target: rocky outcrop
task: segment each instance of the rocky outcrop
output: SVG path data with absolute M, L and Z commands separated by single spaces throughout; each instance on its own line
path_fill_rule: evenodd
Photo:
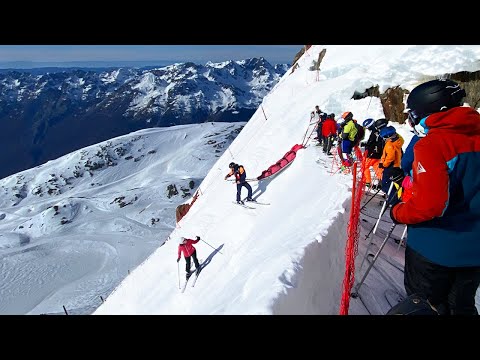
M 409 92 L 399 86 L 397 86 L 392 88 L 388 88 L 384 93 L 380 94 L 380 98 L 385 116 L 386 119 L 403 124 L 406 120 L 404 112 L 405 108 L 404 101 L 404 96 Z
M 355 92 L 352 98 L 356 100 L 371 96 L 375 97 L 379 97 L 382 105 L 384 114 L 386 119 L 396 122 L 401 123 L 405 123 L 404 106 L 404 98 L 405 94 L 408 94 L 408 91 L 398 86 L 392 88 L 388 88 L 384 93 L 380 93 L 378 85 L 365 90 L 364 92 Z
M 402 124 L 405 123 L 406 117 L 404 112 L 405 108 L 405 102 L 408 97 L 409 91 L 399 86 L 389 88 L 384 92 L 380 94 L 378 86 L 374 86 L 362 92 L 355 92 L 351 98 L 356 100 L 371 96 L 379 97 L 382 105 L 385 116 L 388 120 Z M 444 74 L 442 78 L 449 78 L 457 82 L 465 89 L 467 96 L 464 101 L 477 110 L 480 106 L 480 71 L 472 72 L 463 71 L 458 73 Z M 418 83 L 430 80 L 430 78 L 427 78 Z
M 464 88 L 467 94 L 465 101 L 471 106 L 476 109 L 480 108 L 480 71 L 472 72 L 463 71 L 454 74 L 450 74 L 448 77 L 457 82 Z

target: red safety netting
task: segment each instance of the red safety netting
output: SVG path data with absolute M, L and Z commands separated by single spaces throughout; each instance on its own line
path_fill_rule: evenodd
M 343 281 L 343 291 L 341 299 L 340 311 L 340 315 L 348 315 L 349 304 L 351 291 L 355 280 L 355 259 L 358 253 L 358 243 L 360 232 L 359 226 L 361 201 L 364 194 L 365 184 L 365 179 L 364 174 L 366 163 L 366 156 L 364 153 L 360 171 L 357 177 L 357 162 L 354 163 L 352 170 L 353 177 L 352 178 L 352 198 L 349 222 L 347 229 L 347 240 L 345 250 L 345 273 Z

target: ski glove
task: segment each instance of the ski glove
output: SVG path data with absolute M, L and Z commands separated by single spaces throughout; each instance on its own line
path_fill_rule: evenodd
M 384 167 L 383 163 L 379 163 L 378 168 L 384 169 Z
M 180 260 L 180 258 L 177 258 L 177 262 L 181 261 Z
M 393 205 L 392 206 L 390 210 L 390 216 L 394 224 L 403 224 L 399 222 L 395 219 L 393 211 L 396 205 L 397 205 L 401 202 L 398 202 Z
M 196 240 L 200 240 L 200 237 L 198 236 L 196 236 Z

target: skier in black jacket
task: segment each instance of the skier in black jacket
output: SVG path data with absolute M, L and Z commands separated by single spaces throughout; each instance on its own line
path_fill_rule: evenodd
M 229 177 L 235 174 L 235 177 L 237 188 L 236 200 L 238 204 L 245 204 L 241 199 L 241 190 L 244 185 L 247 189 L 248 193 L 246 201 L 254 201 L 252 198 L 252 188 L 248 182 L 246 182 L 246 172 L 243 165 L 239 165 L 233 162 L 229 164 L 230 171 L 225 177 L 225 181 Z
M 373 167 L 375 173 L 378 180 L 380 181 L 382 178 L 383 169 L 379 167 L 379 165 L 385 143 L 385 141 L 380 135 L 380 131 L 375 125 L 378 123 L 380 127 L 383 127 L 389 122 L 385 119 L 380 119 L 376 121 L 370 118 L 363 122 L 362 126 L 371 131 L 370 135 L 367 141 L 362 143 L 361 146 L 364 147 L 367 154 L 367 160 L 366 160 L 364 176 L 365 176 L 366 186 L 371 186 L 371 176 L 370 167 Z

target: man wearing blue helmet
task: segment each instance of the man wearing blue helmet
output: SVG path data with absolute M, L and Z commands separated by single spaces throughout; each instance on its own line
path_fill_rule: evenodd
M 404 174 L 400 166 L 403 153 L 402 148 L 404 140 L 396 131 L 395 127 L 391 126 L 386 126 L 380 132 L 380 136 L 385 140 L 385 144 L 380 162 L 379 167 L 383 169 L 382 182 L 381 186 L 383 192 L 387 193 L 392 181 L 400 185 L 404 177 Z M 389 205 L 398 200 L 395 187 L 388 198 Z

